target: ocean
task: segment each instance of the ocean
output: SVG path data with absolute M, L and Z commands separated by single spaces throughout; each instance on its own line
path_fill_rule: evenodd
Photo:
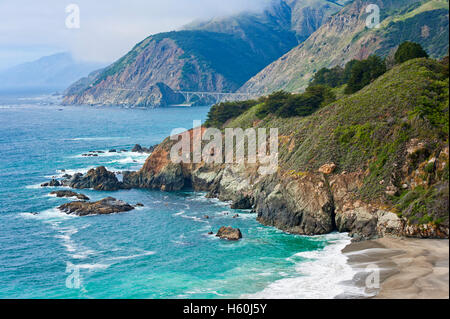
M 126 213 L 99 216 L 75 217 L 63 214 L 55 208 L 71 199 L 51 197 L 48 193 L 61 188 L 41 188 L 39 184 L 66 173 L 83 172 L 103 164 L 110 171 L 139 170 L 148 155 L 128 152 L 108 153 L 110 149 L 131 149 L 136 143 L 146 147 L 159 143 L 176 128 L 191 128 L 193 120 L 205 120 L 209 107 L 150 109 L 130 109 L 115 107 L 59 106 L 57 96 L 26 97 L 0 96 L 0 298 L 247 298 L 330 298 L 357 289 L 350 284 L 354 274 L 341 251 L 350 241 L 347 234 L 333 234 L 311 237 L 291 235 L 271 227 L 263 226 L 256 221 L 256 215 L 248 211 L 230 209 L 228 203 L 206 198 L 205 193 L 186 191 L 169 193 L 149 190 L 122 190 L 114 192 L 87 190 L 78 191 L 97 201 L 110 195 L 131 204 L 144 203 L 144 207 Z M 210 231 L 216 232 L 222 225 L 241 228 L 243 239 L 238 242 L 228 242 L 209 235 Z M 97 157 L 85 157 L 81 155 L 93 150 L 106 151 Z M 237 212 L 240 218 L 232 218 Z

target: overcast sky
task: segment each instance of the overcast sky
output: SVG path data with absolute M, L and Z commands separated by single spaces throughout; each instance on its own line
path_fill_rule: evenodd
M 0 69 L 36 59 L 42 56 L 60 52 L 69 51 L 78 59 L 100 62 L 111 62 L 124 54 L 137 43 L 149 35 L 160 32 L 175 30 L 188 23 L 195 20 L 228 15 L 244 11 L 254 11 L 261 10 L 270 0 L 95 0 L 0 0 Z M 80 29 L 67 29 L 66 24 L 67 15 L 66 8 L 71 3 L 77 4 L 80 10 Z

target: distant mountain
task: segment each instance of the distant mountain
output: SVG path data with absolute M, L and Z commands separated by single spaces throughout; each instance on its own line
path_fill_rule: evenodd
M 307 86 L 315 72 L 324 67 L 342 66 L 351 59 L 363 59 L 372 54 L 386 56 L 402 42 L 408 40 L 420 43 L 432 57 L 442 57 L 447 53 L 449 32 L 449 0 L 355 0 L 344 8 L 316 31 L 304 42 L 268 66 L 247 82 L 239 91 L 264 94 L 281 89 L 294 92 L 301 91 Z M 370 29 L 366 27 L 366 9 L 369 4 L 376 4 L 380 7 L 381 19 L 381 27 L 377 29 Z
M 14 67 L 4 70 L 0 72 L 0 90 L 39 90 L 46 91 L 63 90 L 69 86 L 73 82 L 95 70 L 104 66 L 98 63 L 88 63 L 75 61 L 69 53 L 60 53 L 49 56 L 43 57 L 35 61 L 24 63 Z
M 152 95 L 152 88 L 158 83 L 163 83 L 173 90 L 218 92 L 234 92 L 253 76 L 269 64 L 303 41 L 333 14 L 340 10 L 341 5 L 331 1 L 319 0 L 275 0 L 267 9 L 260 13 L 243 13 L 235 16 L 190 24 L 183 31 L 163 33 L 151 36 L 139 43 L 126 55 L 96 75 L 76 83 L 66 93 L 65 104 L 107 104 L 148 105 L 148 101 L 155 100 L 147 95 Z

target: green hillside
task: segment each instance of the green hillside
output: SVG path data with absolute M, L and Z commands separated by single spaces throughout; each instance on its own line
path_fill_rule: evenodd
M 258 116 L 258 110 L 264 107 L 264 101 L 226 123 L 226 127 L 252 127 L 256 122 L 258 127 L 278 127 L 280 136 L 280 166 L 282 170 L 298 174 L 307 171 L 315 171 L 325 163 L 336 163 L 338 172 L 365 172 L 364 183 L 355 196 L 365 200 L 386 203 L 414 222 L 424 222 L 448 223 L 448 177 L 448 142 L 449 128 L 448 124 L 449 98 L 448 59 L 443 63 L 424 58 L 411 60 L 395 67 L 358 92 L 340 99 L 320 109 L 311 116 L 284 118 L 270 114 L 262 120 Z M 392 186 L 395 194 L 388 195 L 386 191 L 387 186 Z M 415 150 L 412 145 L 422 145 Z M 413 152 L 406 151 L 413 147 Z M 447 156 L 444 150 L 447 146 Z

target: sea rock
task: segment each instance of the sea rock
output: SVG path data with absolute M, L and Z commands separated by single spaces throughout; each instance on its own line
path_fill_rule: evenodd
M 51 195 L 55 195 L 58 197 L 75 197 L 80 200 L 87 201 L 89 200 L 89 197 L 85 196 L 87 195 L 77 193 L 72 191 L 64 190 L 60 191 L 55 191 L 50 193 Z
M 140 203 L 136 203 L 135 206 L 136 207 L 144 207 L 144 204 Z
M 150 146 L 149 148 L 142 147 L 141 145 L 137 144 L 133 147 L 132 152 L 143 153 L 149 153 L 153 152 L 154 148 L 155 148 L 154 146 Z
M 234 241 L 238 240 L 242 238 L 242 234 L 240 230 L 241 229 L 236 228 L 228 227 L 223 226 L 225 227 L 221 227 L 217 233 L 216 236 L 222 239 L 226 239 L 229 240 Z
M 117 153 L 117 150 L 116 149 L 113 149 L 109 150 L 109 153 Z
M 76 189 L 83 189 L 92 188 L 96 190 L 109 191 L 114 191 L 118 190 L 122 188 L 122 183 L 118 181 L 118 180 L 115 174 L 106 170 L 104 166 L 97 167 L 99 168 L 89 170 L 85 175 L 75 174 L 70 181 L 69 186 Z
M 41 184 L 41 187 L 57 187 L 62 186 L 60 182 L 58 180 L 54 179 L 53 179 L 49 182 L 48 182 Z
M 73 214 L 79 216 L 96 215 L 100 215 L 117 213 L 130 211 L 134 209 L 134 207 L 120 200 L 110 197 L 106 198 L 96 202 L 80 202 L 80 201 L 64 204 L 58 207 L 61 211 L 67 214 Z

